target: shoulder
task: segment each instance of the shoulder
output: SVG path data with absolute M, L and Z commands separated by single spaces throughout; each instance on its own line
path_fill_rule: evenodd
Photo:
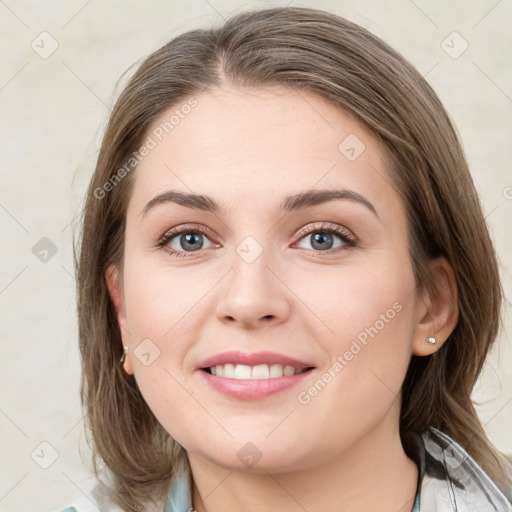
M 505 493 L 500 490 L 471 456 L 456 442 L 447 435 L 434 428 L 431 428 L 420 436 L 424 458 L 424 471 L 421 488 L 421 510 L 444 510 L 442 506 L 456 504 L 456 508 L 448 508 L 448 510 L 491 510 L 512 511 L 510 489 Z
M 104 504 L 99 501 L 97 501 L 93 498 L 89 500 L 84 496 L 84 499 L 78 498 L 71 503 L 63 507 L 53 511 L 54 512 L 98 512 L 99 509 L 102 512 L 123 512 L 123 510 L 116 506 L 108 506 L 104 509 Z
M 115 504 L 111 497 L 107 487 L 100 481 L 96 477 L 91 477 L 80 481 L 80 492 L 77 492 L 72 500 L 51 512 L 98 512 L 99 509 L 102 512 L 124 512 L 119 506 Z
M 83 500 L 78 498 L 71 503 L 52 512 L 98 512 L 99 509 L 102 512 L 123 512 L 121 508 L 115 507 L 111 507 L 105 508 L 96 501 L 90 501 L 87 503 Z

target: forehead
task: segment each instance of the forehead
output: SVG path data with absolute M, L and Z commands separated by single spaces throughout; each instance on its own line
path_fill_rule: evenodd
M 392 183 L 385 170 L 385 155 L 383 149 L 373 135 L 355 118 L 316 94 L 280 86 L 257 88 L 224 87 L 184 99 L 163 112 L 150 126 L 146 134 L 146 140 L 151 139 L 153 147 L 140 162 L 136 172 L 133 199 L 139 209 L 155 195 L 172 188 L 222 198 L 228 203 L 234 197 L 264 201 L 307 189 L 340 187 L 363 190 L 373 196 L 394 193 Z
M 357 133 L 361 139 L 371 139 L 371 134 L 355 118 L 316 94 L 280 86 L 268 86 L 259 88 L 225 87 L 185 99 L 166 110 L 150 126 L 148 132 L 156 134 L 157 142 L 166 142 L 169 147 L 188 146 L 187 142 L 195 143 L 198 152 L 187 155 L 189 159 L 217 152 L 217 148 L 224 148 L 223 159 L 245 155 L 253 157 L 264 157 L 266 152 L 272 152 L 274 158 L 278 156 L 293 160 L 295 153 L 317 159 L 323 157 L 328 158 L 337 153 L 340 136 Z M 195 103 L 194 107 L 186 107 L 192 97 Z M 261 149 L 268 150 L 262 154 Z

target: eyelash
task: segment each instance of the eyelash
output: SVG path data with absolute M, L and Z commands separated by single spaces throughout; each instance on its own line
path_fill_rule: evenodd
M 356 247 L 357 241 L 355 237 L 345 228 L 330 223 L 320 222 L 308 227 L 302 228 L 297 234 L 299 241 L 306 236 L 319 232 L 336 235 L 344 242 L 345 246 L 327 250 L 319 251 L 312 250 L 313 252 L 323 254 L 330 254 L 342 250 L 350 249 Z M 186 257 L 191 256 L 200 251 L 177 251 L 167 248 L 168 243 L 174 238 L 185 233 L 200 233 L 206 236 L 210 236 L 210 230 L 199 225 L 184 225 L 179 228 L 174 228 L 164 234 L 157 244 L 157 247 L 166 251 L 169 255 L 173 255 Z

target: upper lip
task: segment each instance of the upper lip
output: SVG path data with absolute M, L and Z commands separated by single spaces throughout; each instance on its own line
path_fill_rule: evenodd
M 209 368 L 217 365 L 230 364 L 238 364 L 250 366 L 255 366 L 263 364 L 280 364 L 284 366 L 291 366 L 297 369 L 305 369 L 313 366 L 313 365 L 295 358 L 277 353 L 269 352 L 246 353 L 239 351 L 229 351 L 217 354 L 204 360 L 198 364 L 197 369 Z

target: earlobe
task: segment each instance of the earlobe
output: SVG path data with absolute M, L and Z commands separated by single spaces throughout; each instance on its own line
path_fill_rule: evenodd
M 132 375 L 133 373 L 133 369 L 131 359 L 132 358 L 128 356 L 129 348 L 128 346 L 123 346 L 123 354 L 121 358 L 120 362 L 122 365 L 124 370 L 127 374 Z
M 133 371 L 131 357 L 129 353 L 129 333 L 123 295 L 118 267 L 111 265 L 107 270 L 105 277 L 110 297 L 114 306 L 123 344 L 123 356 L 120 362 L 127 374 L 132 375 Z
M 459 313 L 458 304 L 457 285 L 453 270 L 445 258 L 439 257 L 429 263 L 432 285 L 425 294 L 421 301 L 413 342 L 413 354 L 419 356 L 430 355 L 439 349 L 446 341 L 456 326 Z

